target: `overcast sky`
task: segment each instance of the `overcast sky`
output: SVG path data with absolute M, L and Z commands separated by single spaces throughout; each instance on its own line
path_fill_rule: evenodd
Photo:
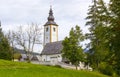
M 0 19 L 2 23 L 2 27 L 4 31 L 6 31 L 10 29 L 13 29 L 18 26 L 22 25 L 26 25 L 32 23 L 36 23 L 42 26 L 43 25 L 47 22 L 48 12 L 49 14 L 50 5 L 52 5 L 54 15 L 55 19 L 55 21 L 59 26 L 59 40 L 63 40 L 64 38 L 64 37 L 68 36 L 69 32 L 71 28 L 77 26 L 75 25 L 79 25 L 82 29 L 84 34 L 85 33 L 88 32 L 87 27 L 85 25 L 86 21 L 85 19 L 87 15 L 89 5 L 91 5 L 92 1 L 93 0 L 0 0 Z M 104 1 L 109 1 L 107 0 L 106 0 Z
M 52 5 L 54 15 L 55 19 L 55 21 L 59 26 L 59 40 L 63 40 L 65 36 L 67 36 L 72 26 L 73 28 L 76 25 L 78 25 L 83 29 L 84 33 L 87 29 L 84 24 L 86 23 L 85 19 L 88 8 L 92 1 L 90 0 L 58 0 L 0 0 L 0 19 L 2 23 L 2 26 L 3 30 L 7 30 L 15 27 L 21 25 L 26 25 L 32 23 L 36 23 L 42 26 L 43 25 L 47 22 L 48 12 L 49 14 L 50 5 Z

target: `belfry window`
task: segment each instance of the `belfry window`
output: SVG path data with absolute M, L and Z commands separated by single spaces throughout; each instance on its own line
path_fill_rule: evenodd
M 54 27 L 53 29 L 54 33 L 56 30 Z
M 48 26 L 46 29 L 46 32 L 48 32 Z

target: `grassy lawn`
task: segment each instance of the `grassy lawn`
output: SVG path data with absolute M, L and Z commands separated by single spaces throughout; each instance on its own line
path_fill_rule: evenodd
M 73 70 L 69 70 L 61 68 L 58 68 L 50 66 L 45 66 L 39 65 L 29 64 L 25 63 L 13 62 L 2 60 L 0 60 L 0 77 L 109 77 L 96 72 L 80 71 Z

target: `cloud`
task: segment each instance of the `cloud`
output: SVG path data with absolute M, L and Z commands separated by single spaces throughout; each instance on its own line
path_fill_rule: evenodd
M 50 5 L 52 4 L 54 16 L 55 17 L 55 21 L 59 26 L 59 40 L 63 40 L 64 38 L 64 37 L 68 36 L 69 32 L 71 28 L 77 26 L 75 25 L 79 25 L 82 29 L 84 33 L 88 32 L 88 30 L 86 26 L 85 25 L 86 20 L 85 19 L 87 15 L 87 11 L 90 4 L 91 5 L 92 0 L 52 0 L 54 1 L 46 0 L 0 0 L 0 19 L 2 22 L 2 26 L 3 30 L 7 31 L 9 29 L 14 29 L 14 27 L 15 27 L 22 24 L 23 25 L 29 24 L 33 22 L 39 24 L 39 25 L 43 25 L 47 22 L 48 12 L 49 14 Z M 107 1 L 108 3 L 108 0 L 104 0 Z
M 87 32 L 88 31 L 86 26 L 85 25 L 85 19 L 87 15 L 85 14 L 87 14 L 88 6 L 90 5 L 91 1 L 92 0 L 74 0 L 70 1 L 68 0 L 64 0 L 66 1 L 61 2 L 63 1 L 60 1 L 55 4 L 54 8 L 56 8 L 54 11 L 56 19 L 56 22 L 59 23 L 60 26 L 59 27 L 60 30 L 59 31 L 60 35 L 59 33 L 59 38 L 60 40 L 64 39 L 64 37 L 68 35 L 71 28 L 72 27 L 76 27 L 74 26 L 78 25 L 82 28 L 84 32 Z M 60 36 L 63 35 L 65 36 Z
M 2 22 L 3 26 L 3 30 L 6 30 L 11 29 L 15 27 L 16 26 L 21 25 L 25 25 L 32 22 L 37 23 L 41 25 L 44 25 L 47 21 L 48 14 L 49 10 L 50 6 L 49 8 L 51 2 L 47 0 L 35 0 L 37 1 L 31 0 L 2 0 L 0 4 L 1 8 L 0 6 L 1 13 L 0 14 L 0 18 Z M 59 25 L 59 39 L 62 40 L 68 35 L 71 28 L 72 27 L 76 26 L 77 25 L 81 25 L 79 26 L 83 28 L 81 29 L 85 29 L 87 30 L 83 30 L 86 31 L 88 30 L 84 27 L 86 14 L 89 5 L 90 5 L 91 0 L 71 0 L 73 1 L 67 0 L 62 1 L 60 0 L 53 0 L 52 2 L 53 6 L 53 10 L 55 18 L 56 23 Z M 6 28 L 7 26 L 7 29 Z
M 31 0 L 11 0 L 7 1 L 9 0 L 3 0 L 5 1 L 1 1 L 0 6 L 1 6 L 0 9 L 1 10 L 0 17 L 2 21 L 3 19 L 4 23 L 12 24 L 17 23 L 15 24 L 20 23 L 25 23 L 30 22 L 34 21 L 32 22 L 36 21 L 37 22 L 38 20 L 37 19 L 41 17 L 43 16 L 41 15 L 45 16 L 43 15 L 45 11 L 43 10 L 47 8 L 40 8 L 43 7 L 44 3 L 42 3 L 42 0 L 35 0 L 37 1 Z M 39 20 L 40 23 L 40 18 Z

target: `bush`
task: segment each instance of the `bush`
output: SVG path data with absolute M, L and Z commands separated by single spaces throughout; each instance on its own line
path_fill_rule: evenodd
M 107 62 L 104 62 L 100 63 L 98 70 L 102 73 L 110 76 L 115 77 L 117 76 L 112 66 L 106 63 Z
M 54 67 L 61 68 L 63 68 L 59 65 L 55 65 Z
M 14 59 L 20 59 L 21 58 L 21 54 L 20 53 L 16 53 L 13 55 Z

